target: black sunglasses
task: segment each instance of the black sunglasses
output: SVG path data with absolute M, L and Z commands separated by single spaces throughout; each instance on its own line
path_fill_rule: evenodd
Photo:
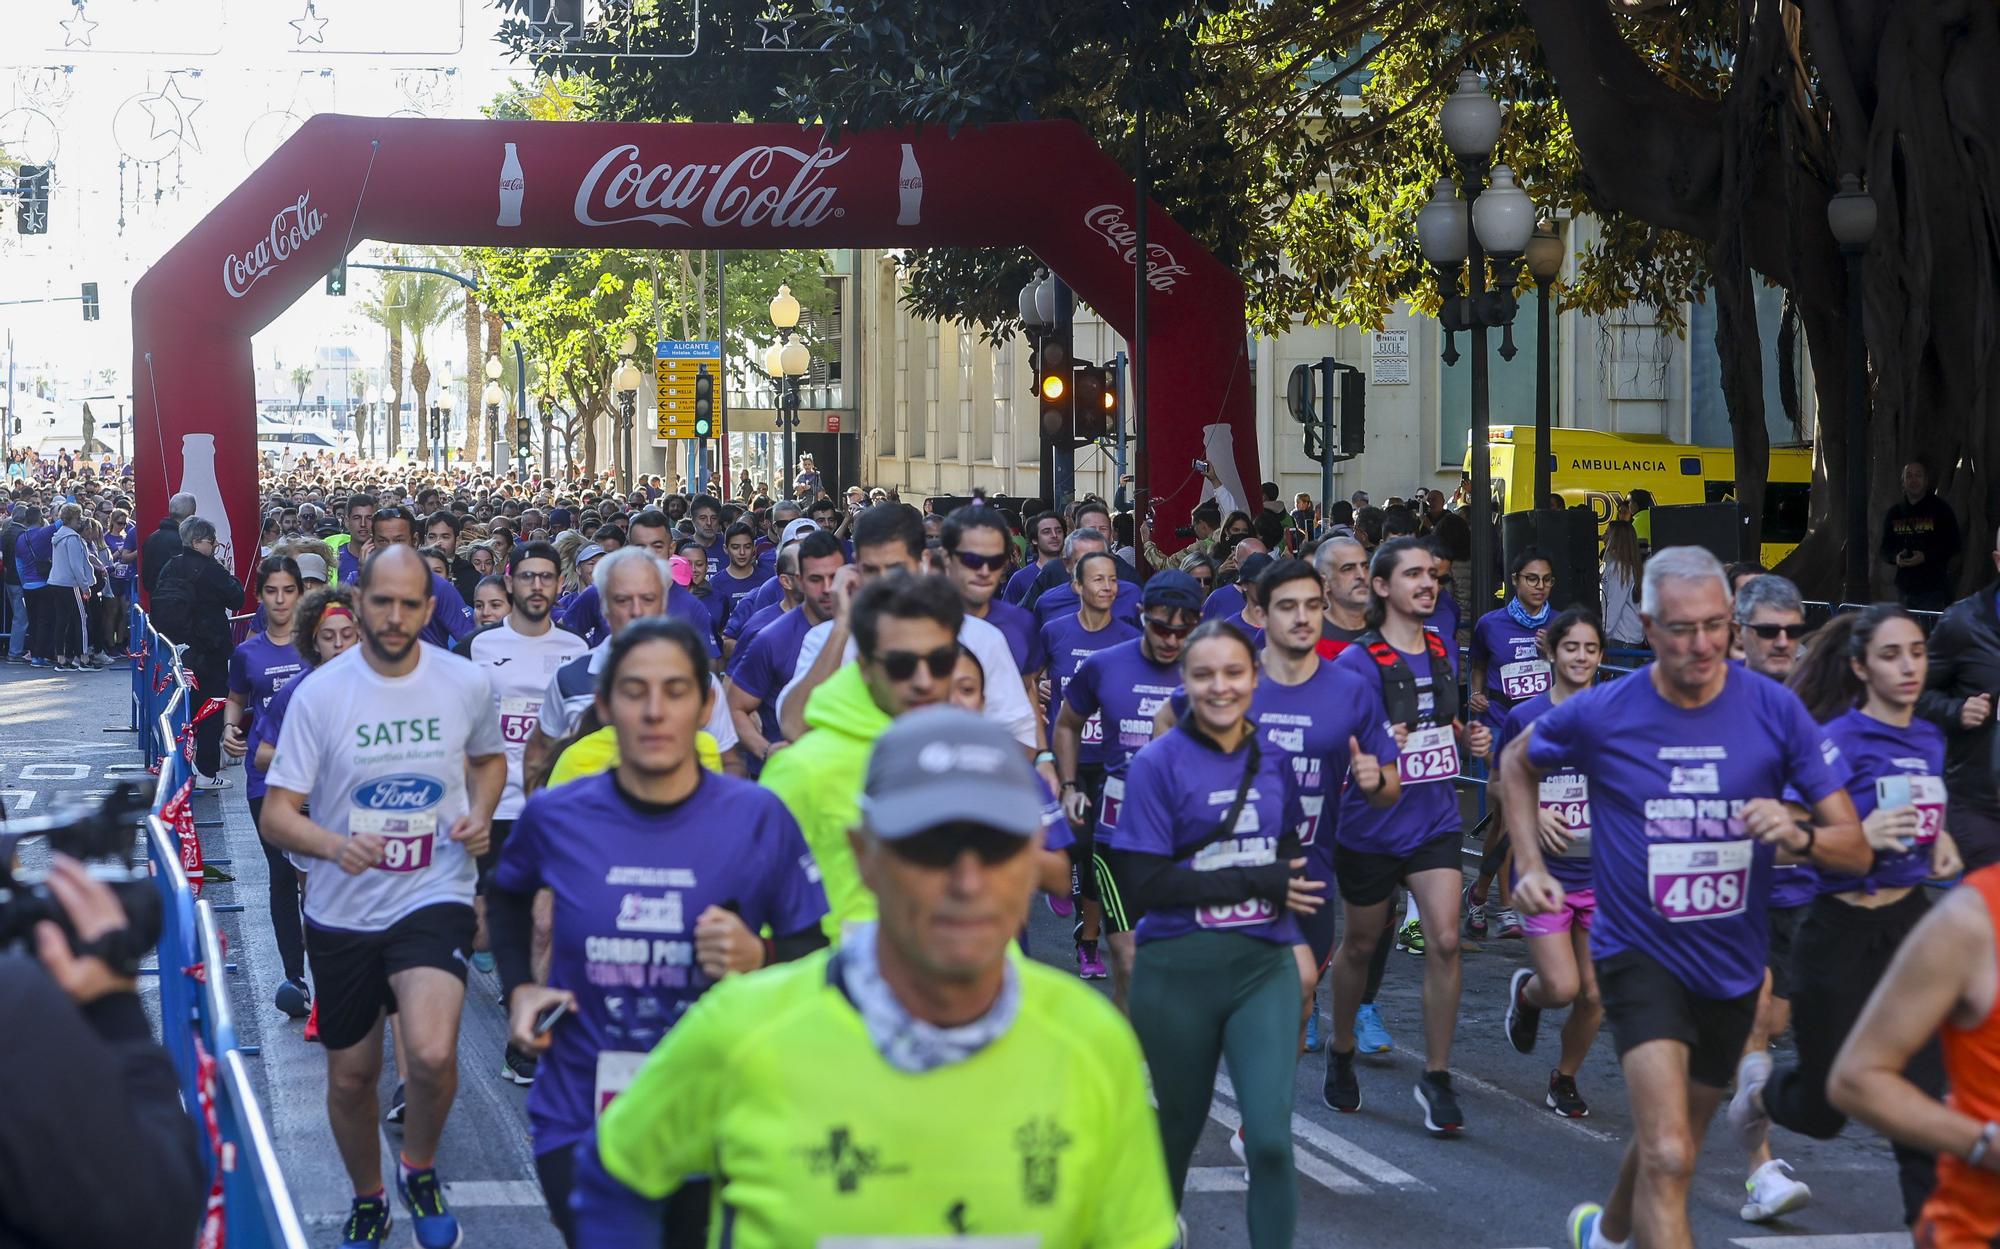
M 885 651 L 875 661 L 892 681 L 905 681 L 912 677 L 920 663 L 926 666 L 934 679 L 947 679 L 955 668 L 959 653 L 959 646 L 956 642 L 926 653 L 903 651 Z
M 967 569 L 977 571 L 982 569 L 996 571 L 1004 569 L 1009 562 L 1009 556 L 1004 553 L 993 555 L 982 555 L 966 551 L 957 551 L 952 554 L 956 560 Z
M 935 870 L 947 869 L 967 850 L 973 852 L 983 866 L 994 867 L 1011 860 L 1027 848 L 1029 840 L 993 829 L 974 824 L 949 824 L 908 837 L 883 842 L 897 857 L 917 866 Z
M 1145 626 L 1149 629 L 1169 637 L 1185 637 L 1193 631 L 1194 625 L 1175 625 L 1161 619 L 1148 616 L 1144 618 Z
M 1809 627 L 1805 623 L 1791 624 L 1746 624 L 1742 626 L 1766 641 L 1775 640 L 1781 633 L 1790 640 L 1797 640 L 1809 633 Z

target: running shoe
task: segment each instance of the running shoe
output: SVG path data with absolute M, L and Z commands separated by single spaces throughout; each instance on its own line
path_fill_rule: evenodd
M 1395 949 L 1420 957 L 1424 956 L 1425 946 L 1420 920 L 1412 917 L 1398 930 L 1395 940 Z
M 1570 1249 L 1590 1249 L 1603 1215 L 1603 1206 L 1594 1202 L 1585 1202 L 1573 1207 L 1567 1219 Z
M 1414 1088 L 1413 1093 L 1416 1101 L 1423 1108 L 1426 1130 L 1438 1137 L 1454 1136 L 1463 1129 L 1463 1117 L 1453 1092 L 1450 1073 L 1425 1071 Z
M 1102 980 L 1107 979 L 1108 973 L 1099 951 L 1099 944 L 1096 940 L 1080 941 L 1077 946 L 1078 975 L 1084 980 Z
M 1316 1052 L 1321 1048 L 1322 1042 L 1320 1031 L 1319 1017 L 1315 1009 L 1307 1017 L 1304 1034 L 1303 1051 L 1307 1053 Z
M 379 1194 L 371 1197 L 355 1197 L 352 1202 L 349 1217 L 344 1226 L 340 1249 L 377 1249 L 385 1243 L 393 1222 L 391 1211 L 383 1196 Z
M 510 1045 L 506 1050 L 500 1075 L 511 1083 L 521 1086 L 529 1086 L 533 1084 L 536 1077 L 538 1061 L 535 1057 L 522 1053 Z
M 319 1029 L 317 1019 L 317 1001 L 315 1000 L 307 1017 L 303 1033 L 303 1040 L 308 1043 L 320 1043 Z
M 1044 898 L 1050 912 L 1059 918 L 1071 918 L 1075 910 L 1073 901 L 1070 896 L 1045 893 Z
M 491 951 L 475 951 L 471 957 L 472 966 L 477 970 L 483 973 L 491 973 L 495 967 L 495 958 Z
M 395 1088 L 384 1116 L 385 1123 L 399 1127 L 404 1124 L 406 1115 L 406 1085 L 399 1081 Z
M 1736 1075 L 1736 1091 L 1728 1106 L 1728 1119 L 1745 1153 L 1753 1153 L 1766 1142 L 1770 1120 L 1761 1105 L 1760 1093 L 1772 1073 L 1773 1061 L 1768 1051 L 1755 1049 L 1740 1060 Z
M 456 1217 L 449 1211 L 434 1167 L 413 1170 L 398 1166 L 398 1195 L 414 1222 L 414 1242 L 418 1249 L 455 1249 L 462 1241 L 462 1230 Z
M 31 657 L 29 661 L 30 666 L 40 668 L 48 668 L 52 666 L 50 661 L 46 659 L 37 657 Z
M 1484 903 L 1473 899 L 1473 885 L 1467 884 L 1463 896 L 1463 907 L 1465 915 L 1464 926 L 1465 937 L 1475 940 L 1484 940 L 1488 933 L 1488 923 Z
M 275 1006 L 289 1017 L 295 1019 L 305 1018 L 310 1014 L 312 1006 L 310 990 L 303 980 L 288 978 L 280 984 L 275 995 Z
M 1532 970 L 1524 967 L 1516 970 L 1511 978 L 1505 1018 L 1505 1029 L 1508 1041 L 1516 1051 L 1524 1055 L 1532 1053 L 1537 1042 L 1541 1010 L 1527 1002 L 1524 997 L 1525 984 L 1534 974 Z
M 1323 1102 L 1331 1109 L 1345 1113 L 1353 1113 L 1359 1110 L 1361 1103 L 1361 1093 L 1354 1067 L 1354 1052 L 1343 1054 L 1328 1046 L 1327 1051 L 1328 1059 L 1323 1088 Z
M 1745 1183 L 1747 1196 L 1739 1216 L 1746 1222 L 1761 1223 L 1801 1208 L 1810 1203 L 1812 1194 L 1808 1185 L 1793 1178 L 1791 1165 L 1780 1159 L 1773 1159 L 1758 1168 Z
M 1358 1007 L 1355 1024 L 1358 1052 L 1372 1054 L 1390 1052 L 1393 1048 L 1393 1041 L 1381 1018 L 1378 1006 L 1373 1003 L 1366 1003 Z
M 1559 1070 L 1552 1070 L 1546 1097 L 1546 1105 L 1557 1114 L 1566 1118 L 1579 1118 L 1588 1117 L 1589 1111 L 1587 1104 L 1580 1096 L 1574 1077 L 1562 1074 Z
M 1523 926 L 1517 912 L 1512 907 L 1489 907 L 1488 919 L 1494 939 L 1505 939 L 1518 940 L 1524 937 Z
M 193 783 L 193 788 L 198 791 L 220 791 L 230 788 L 230 781 L 219 774 L 212 776 L 207 776 L 197 773 Z

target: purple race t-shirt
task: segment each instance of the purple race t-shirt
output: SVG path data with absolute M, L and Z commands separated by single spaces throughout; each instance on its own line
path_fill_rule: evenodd
M 1035 602 L 1032 609 L 1039 627 L 1045 629 L 1059 619 L 1075 616 L 1080 609 L 1080 600 L 1073 584 L 1067 581 L 1044 592 Z M 1141 604 L 1141 586 L 1120 579 L 1111 612 L 1113 618 L 1137 628 L 1139 624 Z
M 612 772 L 535 793 L 521 809 L 492 876 L 497 887 L 521 894 L 548 887 L 555 894 L 554 935 L 548 985 L 575 993 L 578 1008 L 557 1024 L 527 1104 L 536 1154 L 571 1146 L 589 1132 L 600 1110 L 599 1055 L 607 1051 L 647 1053 L 711 983 L 694 958 L 693 934 L 697 919 L 711 906 L 735 910 L 754 933 L 767 925 L 774 936 L 815 930 L 827 908 L 819 877 L 795 820 L 775 795 L 737 777 L 704 773 L 693 795 L 670 807 L 642 802 L 621 791 Z
M 1425 621 L 1425 626 L 1438 634 L 1450 647 L 1457 648 L 1457 635 L 1463 614 L 1460 605 L 1447 587 L 1442 587 L 1439 592 L 1433 612 Z
M 1068 685 L 1087 659 L 1100 652 L 1138 638 L 1139 629 L 1113 616 L 1103 628 L 1093 632 L 1084 628 L 1079 614 L 1072 614 L 1051 621 L 1041 630 L 1041 643 L 1046 655 L 1047 674 L 1051 684 L 1047 713 L 1047 731 L 1052 740 Z M 1083 730 L 1079 760 L 1083 764 L 1102 765 L 1106 758 L 1105 743 L 1107 727 L 1101 717 L 1088 718 Z
M 1821 870 L 1813 870 L 1820 893 L 1866 892 L 1919 885 L 1929 877 L 1931 850 L 1939 832 L 1944 828 L 1945 791 L 1943 782 L 1945 745 L 1944 733 L 1930 721 L 1917 719 L 1900 729 L 1854 709 L 1827 723 L 1824 730 L 1840 751 L 1846 788 L 1861 819 L 1867 819 L 1879 806 L 1885 790 L 1908 790 L 1908 801 L 1896 804 L 1916 806 L 1920 832 L 1905 850 L 1877 850 L 1873 869 L 1862 877 L 1838 875 Z
M 1180 726 L 1141 749 L 1129 765 L 1127 794 L 1116 828 L 1110 832 L 1110 845 L 1119 851 L 1164 856 L 1196 871 L 1268 865 L 1295 851 L 1302 809 L 1289 760 L 1280 752 L 1259 748 L 1259 759 L 1243 806 L 1227 835 L 1212 837 L 1234 803 L 1248 763 L 1249 742 L 1227 755 Z M 1281 903 L 1258 897 L 1231 904 L 1154 908 L 1139 921 L 1135 936 L 1140 944 L 1211 930 L 1234 932 L 1274 944 L 1291 945 L 1303 941 L 1294 916 Z
M 1782 797 L 1789 785 L 1810 804 L 1840 789 L 1839 751 L 1788 688 L 1731 665 L 1720 693 L 1700 708 L 1672 706 L 1654 688 L 1649 664 L 1626 678 L 1582 692 L 1542 716 L 1532 725 L 1528 758 L 1538 769 L 1577 768 L 1590 782 L 1597 919 L 1591 935 L 1592 954 L 1598 960 L 1632 949 L 1651 956 L 1699 996 L 1728 1000 L 1758 991 L 1768 955 L 1767 904 L 1775 849 L 1744 832 L 1739 812 L 1749 799 Z
M 1249 714 L 1270 750 L 1284 755 L 1290 762 L 1301 800 L 1300 842 L 1321 867 L 1324 878 L 1331 879 L 1334 828 L 1351 761 L 1350 738 L 1357 738 L 1363 751 L 1375 756 L 1385 769 L 1397 767 L 1398 750 L 1379 708 L 1379 694 L 1359 684 L 1361 678 L 1322 660 L 1307 681 L 1289 686 L 1277 683 L 1267 671 L 1259 680 Z
M 1125 796 L 1126 774 L 1132 758 L 1152 740 L 1155 713 L 1181 691 L 1179 666 L 1155 662 L 1145 654 L 1143 637 L 1100 651 L 1086 659 L 1066 687 L 1063 701 L 1088 721 L 1094 716 L 1103 727 L 1103 744 L 1098 761 L 1106 768 L 1105 790 L 1096 828 L 1098 837 L 1108 837 L 1116 827 Z
M 1025 676 L 1042 671 L 1048 665 L 1048 656 L 1032 613 L 1016 605 L 997 598 L 989 603 L 985 620 L 997 628 L 1007 640 L 1010 652 L 1019 671 Z
M 725 628 L 725 635 L 741 640 L 746 628 L 756 615 L 768 608 L 781 603 L 784 591 L 777 575 L 774 571 L 772 576 L 749 595 L 743 603 L 743 610 L 732 612 L 730 620 Z
M 1248 602 L 1240 585 L 1228 584 L 1216 587 L 1203 603 L 1201 617 L 1204 621 L 1212 619 L 1224 619 L 1240 615 Z
M 1462 823 L 1457 803 L 1455 779 L 1463 770 L 1462 745 L 1449 724 L 1435 725 L 1430 656 L 1398 652 L 1414 678 L 1418 701 L 1419 721 L 1396 755 L 1402 796 L 1389 808 L 1377 808 L 1351 788 L 1342 792 L 1334 837 L 1341 847 L 1372 854 L 1407 857 L 1434 839 L 1460 831 Z M 1390 734 L 1380 666 L 1365 647 L 1351 644 L 1336 657 L 1332 666 L 1352 680 L 1357 698 L 1366 696 L 1368 713 Z M 1446 660 L 1454 675 L 1457 670 L 1457 650 L 1446 646 Z
M 728 623 L 734 619 L 737 606 L 756 592 L 760 587 L 774 579 L 776 573 L 754 563 L 749 573 L 742 577 L 736 576 L 731 565 L 725 564 L 720 570 L 711 574 L 709 581 L 715 596 L 715 606 L 710 613 L 725 622 L 725 633 Z
M 1552 683 L 1550 665 L 1537 651 L 1535 629 L 1524 627 L 1503 608 L 1486 613 L 1474 625 L 1469 646 L 1470 665 L 1485 669 L 1484 690 L 1489 699 L 1488 710 L 1480 719 L 1497 732 L 1505 722 L 1508 709 L 1546 691 Z
M 1588 779 L 1571 767 L 1546 774 L 1539 784 L 1538 807 L 1558 809 L 1573 836 L 1567 853 L 1557 856 L 1543 848 L 1544 862 L 1550 873 L 1567 891 L 1592 888 L 1589 832 L 1591 819 Z M 1498 758 L 1503 750 L 1529 726 L 1555 706 L 1548 691 L 1512 708 L 1495 740 L 1494 759 Z
M 1001 593 L 1000 598 L 1011 604 L 1019 605 L 1040 574 L 1043 565 L 1031 562 L 1011 575 Z
M 785 741 L 779 725 L 776 702 L 779 693 L 792 681 L 805 634 L 813 627 L 802 607 L 795 607 L 761 630 L 740 656 L 729 675 L 736 686 L 760 700 L 759 715 L 760 727 L 768 742 Z
M 248 752 L 244 760 L 246 776 L 246 798 L 262 797 L 265 792 L 265 772 L 255 765 L 256 743 L 261 740 L 277 741 L 276 735 L 262 738 L 262 721 L 272 700 L 282 689 L 305 671 L 305 666 L 296 648 L 289 643 L 282 645 L 272 642 L 265 633 L 252 635 L 234 649 L 229 658 L 227 684 L 230 695 L 240 695 L 253 721 L 246 737 Z

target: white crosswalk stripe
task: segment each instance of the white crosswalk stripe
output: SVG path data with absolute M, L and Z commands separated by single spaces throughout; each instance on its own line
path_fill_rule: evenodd
M 1730 1243 L 1743 1249 L 1908 1249 L 1910 1237 L 1907 1231 L 1896 1232 L 1753 1237 L 1732 1239 Z
M 1391 1163 L 1302 1115 L 1293 1114 L 1292 1127 L 1295 1138 L 1366 1179 L 1385 1186 L 1409 1189 L 1428 1189 L 1429 1185 Z M 1226 1074 L 1218 1072 L 1216 1084 L 1217 1096 L 1234 1100 L 1234 1090 Z

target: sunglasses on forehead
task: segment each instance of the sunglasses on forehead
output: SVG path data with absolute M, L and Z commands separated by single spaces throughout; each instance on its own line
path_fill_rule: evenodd
M 1004 553 L 992 555 L 982 555 L 967 551 L 958 551 L 953 554 L 958 563 L 970 570 L 976 571 L 983 570 L 998 571 L 1004 569 L 1009 561 L 1009 556 Z
M 1803 623 L 1785 624 L 1759 623 L 1761 624 L 1743 624 L 1744 628 L 1756 634 L 1759 638 L 1767 641 L 1774 640 L 1782 633 L 1789 640 L 1801 640 L 1809 631 L 1809 626 Z
M 959 652 L 956 642 L 929 652 L 885 651 L 876 658 L 876 663 L 892 681 L 904 681 L 911 678 L 920 664 L 924 665 L 934 679 L 942 680 L 949 677 L 956 665 Z
M 1017 856 L 1029 845 L 1028 840 L 989 828 L 968 824 L 954 824 L 928 830 L 913 836 L 882 842 L 895 856 L 914 865 L 935 870 L 949 868 L 964 851 L 970 850 L 984 866 L 995 867 Z

